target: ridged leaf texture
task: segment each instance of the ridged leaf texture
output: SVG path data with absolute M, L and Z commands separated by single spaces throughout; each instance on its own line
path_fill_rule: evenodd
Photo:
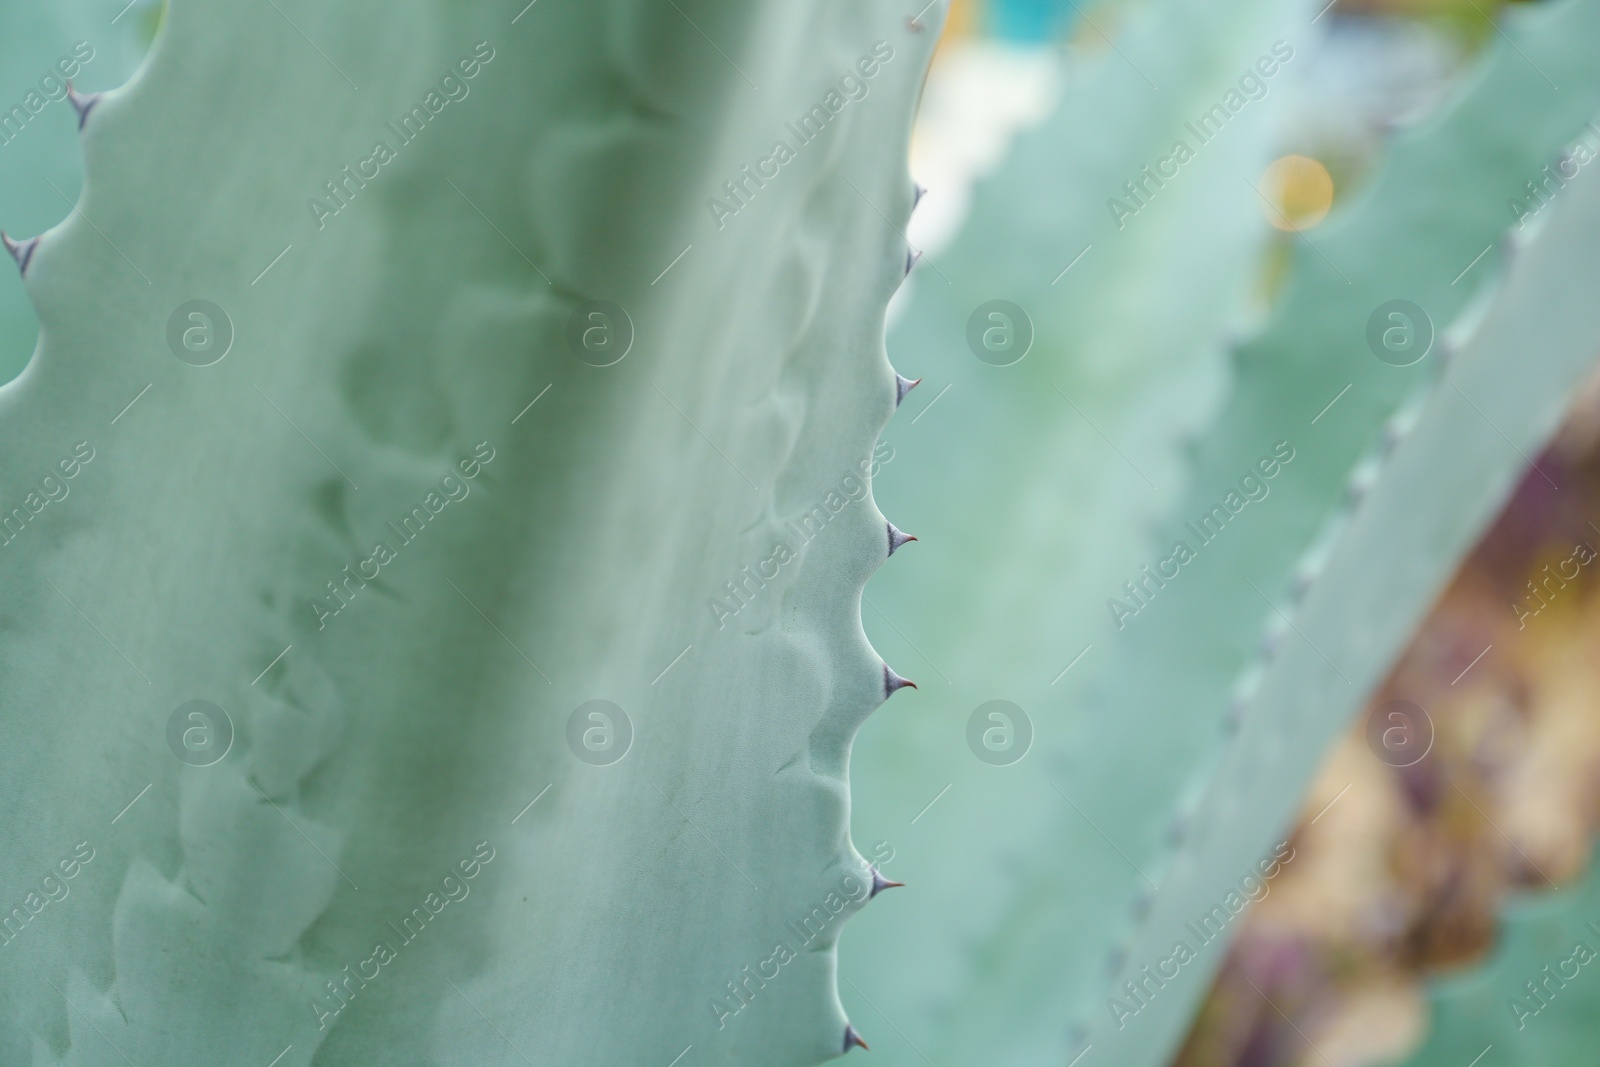
M 97 1065 L 651 1063 L 815 1064 L 846 1051 L 833 944 L 881 853 L 849 837 L 846 756 L 855 729 L 886 698 L 884 666 L 861 632 L 858 593 L 887 555 L 886 522 L 865 490 L 896 395 L 883 347 L 884 307 L 902 279 L 913 189 L 904 163 L 912 111 L 941 14 L 888 4 L 348 2 L 173 3 L 145 66 L 93 110 L 82 134 L 86 179 L 76 210 L 35 246 L 24 279 L 43 331 L 33 362 L 0 396 L 0 502 L 13 522 L 0 552 L 6 889 L 28 918 L 0 950 L 0 1063 Z M 708 202 L 784 138 L 795 155 L 720 228 Z M 749 568 L 766 574 L 757 597 L 729 620 L 709 605 Z M 575 712 L 610 700 L 632 724 L 626 755 L 604 766 L 624 723 Z M 590 318 L 593 300 L 625 309 L 633 341 L 622 362 L 597 367 L 625 327 L 615 310 Z M 790 526 L 820 508 L 826 528 L 801 541 Z M 785 126 L 809 114 L 818 133 L 801 145 Z

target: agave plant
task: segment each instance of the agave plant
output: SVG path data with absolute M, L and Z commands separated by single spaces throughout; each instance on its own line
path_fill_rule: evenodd
M 1583 174 L 1497 255 L 1507 196 L 1600 111 L 1591 50 L 1600 4 L 1579 0 L 1523 12 L 1446 117 L 1397 141 L 1360 206 L 1294 249 L 1288 282 L 1263 327 L 1253 299 L 1266 229 L 1252 178 L 1276 153 L 1284 100 L 1320 30 L 1304 2 L 1156 0 L 1120 9 L 1115 50 L 1071 70 L 1059 108 L 985 187 L 956 247 L 923 267 L 892 348 L 907 374 L 928 377 L 898 448 L 879 436 L 912 385 L 885 357 L 885 308 L 917 260 L 903 229 L 919 194 L 904 164 L 915 103 L 943 15 L 941 4 L 523 3 L 269 3 L 237 10 L 173 0 L 146 61 L 125 85 L 32 115 L 82 155 L 82 194 L 61 187 L 52 229 L 20 194 L 0 210 L 40 334 L 31 361 L 0 397 L 0 523 L 4 528 L 8 911 L 0 926 L 0 1063 L 74 1064 L 820 1063 L 858 1047 L 870 1016 L 887 1062 L 1159 1064 L 1177 1042 L 1228 930 L 1177 959 L 1187 925 L 1294 855 L 1280 837 L 1312 769 L 1537 447 L 1600 343 L 1600 315 L 1581 287 L 1599 271 L 1600 190 Z M 28 71 L 90 31 L 16 12 Z M 923 535 L 914 576 L 891 567 L 865 600 L 894 667 L 867 641 L 860 612 L 866 582 L 909 537 Z M 920 714 L 857 730 L 907 679 L 923 681 Z M 901 878 L 917 886 L 855 924 L 836 984 L 843 923 Z M 73 157 L 39 140 L 38 173 L 71 174 Z M 133 18 L 104 48 L 131 69 Z

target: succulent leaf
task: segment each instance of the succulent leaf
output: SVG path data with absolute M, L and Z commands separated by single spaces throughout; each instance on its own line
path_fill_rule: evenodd
M 62 0 L 47 5 L 13 4 L 0 9 L 0 228 L 9 234 L 4 244 L 23 246 L 68 211 L 81 182 L 81 150 L 72 108 L 89 106 L 94 94 L 67 89 L 70 81 L 79 86 L 116 85 L 130 77 L 148 44 L 141 6 L 117 17 L 127 0 Z M 0 383 L 18 374 L 35 348 L 38 324 L 17 274 L 0 271 Z
M 924 534 L 932 582 L 907 583 L 891 570 L 873 588 L 870 601 L 949 682 L 913 746 L 868 730 L 856 754 L 858 824 L 889 827 L 948 783 L 950 792 L 907 838 L 901 874 L 920 887 L 910 903 L 853 929 L 844 973 L 919 1046 L 995 1063 L 1066 1062 L 1089 1046 L 1112 1063 L 1157 1064 L 1170 1055 L 1226 944 L 1226 931 L 1197 945 L 1182 925 L 1207 913 L 1273 854 L 1313 766 L 1377 679 L 1523 463 L 1506 438 L 1535 453 L 1574 378 L 1600 344 L 1582 314 L 1534 304 L 1512 275 L 1479 331 L 1444 329 L 1467 314 L 1474 290 L 1503 265 L 1492 249 L 1512 220 L 1505 203 L 1600 109 L 1600 84 L 1588 55 L 1600 8 L 1577 2 L 1509 14 L 1506 35 L 1443 118 L 1397 138 L 1382 169 L 1348 214 L 1297 245 L 1287 291 L 1261 336 L 1239 348 L 1229 380 L 1125 372 L 1126 401 L 1082 391 L 1100 347 L 1063 348 L 1055 407 L 997 398 L 1011 382 L 951 391 L 944 405 L 1004 409 L 993 449 L 965 437 L 965 464 L 922 448 L 887 483 L 888 509 Z M 1120 586 L 1166 557 L 1190 525 L 1256 473 L 1264 456 L 1276 464 L 1269 497 L 1251 503 L 1140 603 Z M 1394 298 L 1422 304 L 1441 333 L 1435 357 L 1405 369 L 1379 361 L 1365 341 L 1369 319 Z M 960 744 L 961 730 L 996 697 L 1027 712 L 1037 752 L 1004 770 L 985 766 Z M 1178 462 L 1161 401 L 1178 383 L 1203 403 L 1203 382 L 1226 395 L 1186 464 Z M 1544 228 L 1522 267 L 1553 286 L 1590 268 L 1570 241 L 1546 244 Z M 884 945 L 940 923 L 953 925 L 936 966 L 899 967 Z M 979 508 L 992 469 L 1022 456 L 1050 482 L 1007 481 L 1010 500 Z M 899 485 L 938 476 L 941 490 L 924 501 L 963 500 L 959 511 L 918 511 L 896 500 Z M 1144 977 L 1186 935 L 1195 951 L 1176 978 L 1158 983 Z M 1550 342 L 1546 358 L 1529 363 L 1504 322 Z M 948 366 L 964 372 L 947 311 L 934 310 Z M 1129 505 L 1111 506 L 1093 479 L 1113 467 Z M 1149 277 L 1130 271 L 1107 282 L 1148 301 Z M 977 236 L 938 263 L 954 279 L 960 255 L 980 256 Z M 1450 475 L 1425 481 L 1413 456 L 1426 455 Z M 1063 418 L 1084 426 L 1074 448 L 1061 448 Z M 1492 380 L 1515 357 L 1517 388 L 1499 389 Z M 1109 597 L 1139 609 L 1135 618 L 1111 618 Z M 1203 30 L 1179 21 L 1172 32 L 1203 42 Z M 1015 265 L 1022 243 L 989 258 Z M 1006 563 L 979 564 L 987 543 Z M 1048 344 L 1055 328 L 1040 325 L 1034 345 Z M 939 558 L 951 541 L 961 569 Z M 1447 379 L 1435 376 L 1459 343 Z
M 73 1065 L 643 1063 L 815 1064 L 845 1052 L 833 945 L 892 853 L 853 847 L 848 829 L 847 752 L 856 728 L 884 698 L 884 667 L 859 625 L 859 590 L 887 557 L 886 524 L 864 487 L 894 449 L 877 439 L 897 400 L 882 341 L 885 306 L 900 281 L 913 187 L 903 163 L 912 111 L 941 11 L 933 4 L 916 31 L 899 4 L 462 4 L 440 0 L 222 5 L 173 0 L 150 59 L 130 84 L 103 94 L 82 133 L 87 175 L 76 213 L 42 236 L 24 281 L 43 326 L 36 358 L 0 395 L 5 716 L 0 718 L 13 898 L 86 846 L 70 888 L 0 949 L 0 1062 Z M 743 177 L 781 138 L 792 151 L 764 185 Z M 834 110 L 847 74 L 871 90 Z

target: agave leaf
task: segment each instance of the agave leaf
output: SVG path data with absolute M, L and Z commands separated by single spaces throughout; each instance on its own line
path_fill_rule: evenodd
M 85 93 L 119 84 L 129 78 L 148 45 L 144 12 L 137 6 L 118 19 L 124 4 L 110 0 L 63 0 L 47 5 L 15 4 L 0 9 L 0 227 L 16 235 L 31 235 L 58 221 L 69 208 L 81 182 L 81 158 L 77 140 L 76 115 L 66 97 L 62 71 L 74 74 L 74 86 Z M 34 348 L 38 325 L 18 275 L 0 271 L 0 381 L 8 381 L 22 369 Z
M 25 280 L 43 326 L 37 357 L 0 396 L 0 510 L 17 528 L 0 552 L 7 897 L 29 916 L 0 952 L 0 1062 L 80 1065 L 626 1063 L 710 1062 L 811 1065 L 847 1050 L 832 948 L 868 867 L 847 829 L 846 750 L 859 722 L 886 697 L 884 666 L 861 633 L 856 595 L 887 554 L 885 519 L 859 488 L 896 395 L 882 344 L 884 306 L 902 277 L 912 187 L 903 162 L 914 98 L 937 30 L 937 6 L 910 25 L 900 4 L 465 4 L 428 1 L 211 5 L 174 0 L 146 67 L 90 115 L 81 209 L 40 241 Z M 707 201 L 781 139 L 796 153 L 720 227 Z M 758 571 L 731 619 L 709 604 Z M 71 893 L 29 914 L 45 876 Z M 802 541 L 788 525 L 820 509 L 824 528 Z M 785 124 L 809 115 L 821 131 L 799 146 Z M 793 932 L 822 908 L 821 930 Z
M 1184 126 L 1218 102 L 1290 30 L 1280 1 L 1233 5 L 1226 13 L 1186 0 L 1166 0 L 1135 11 L 1111 48 L 1067 62 L 1062 100 L 1050 121 L 1020 138 L 1004 168 L 979 188 L 971 215 L 953 248 L 913 276 L 918 286 L 892 341 L 900 365 L 928 377 L 907 406 L 917 453 L 883 482 L 897 520 L 918 534 L 929 563 L 912 583 L 886 571 L 869 590 L 867 622 L 878 640 L 917 667 L 926 711 L 891 732 L 868 730 L 853 759 L 858 825 L 898 843 L 915 899 L 852 930 L 843 966 L 862 997 L 924 1048 L 946 1047 L 950 1027 L 972 1030 L 957 1043 L 957 1058 L 1045 1060 L 1063 1048 L 1062 1025 L 1054 1016 L 1061 960 L 1049 960 L 1041 973 L 1014 956 L 974 960 L 971 947 L 994 926 L 995 912 L 970 902 L 1003 900 L 1015 889 L 1013 861 L 1027 849 L 1104 848 L 1086 825 L 1084 841 L 1043 813 L 1059 805 L 1036 754 L 1012 767 L 985 766 L 966 747 L 968 720 L 978 706 L 996 698 L 1019 702 L 1034 718 L 1037 745 L 1047 752 L 1061 743 L 1047 710 L 1062 694 L 1050 684 L 1104 629 L 1103 597 L 1156 550 L 1145 530 L 1180 499 L 1186 477 L 1183 441 L 1210 421 L 1225 389 L 1225 340 L 1246 315 L 1266 224 L 1253 183 L 1270 160 L 1274 129 L 1305 53 L 1274 67 L 1264 99 L 1253 101 L 1204 146 Z M 966 339 L 974 309 L 997 297 L 1014 301 L 1032 320 L 1033 349 L 1011 367 L 980 362 Z M 1114 218 L 1110 198 L 1134 205 L 1123 185 L 1170 153 L 1180 137 L 1199 151 L 1131 217 Z M 913 939 L 925 942 L 914 962 L 899 947 Z M 948 784 L 951 792 L 922 818 L 918 812 Z M 909 1063 L 919 1054 L 901 1043 L 890 1055 Z M 1077 878 L 1117 877 L 1119 872 L 1078 869 Z M 925 929 L 947 931 L 927 944 Z
M 1272 852 L 1327 741 L 1342 729 L 1513 474 L 1497 465 L 1521 459 L 1486 422 L 1476 426 L 1493 441 L 1457 440 L 1467 430 L 1444 422 L 1427 439 L 1505 450 L 1462 485 L 1409 486 L 1412 513 L 1378 513 L 1426 543 L 1339 526 L 1352 474 L 1364 490 L 1374 469 L 1362 466 L 1390 419 L 1433 377 L 1440 358 L 1397 369 L 1367 351 L 1366 323 L 1382 303 L 1401 297 L 1421 303 L 1441 328 L 1462 314 L 1475 285 L 1499 264 L 1491 250 L 1457 286 L 1451 283 L 1512 221 L 1505 202 L 1579 131 L 1600 100 L 1588 49 L 1600 12 L 1590 3 L 1520 11 L 1505 23 L 1508 36 L 1441 120 L 1399 138 L 1361 202 L 1296 248 L 1289 290 L 1263 334 L 1236 354 L 1230 390 L 1151 533 L 1136 541 L 1128 524 L 1094 544 L 1111 566 L 1056 550 L 1078 537 L 1041 498 L 1075 502 L 1067 453 L 987 452 L 975 434 L 962 440 L 974 467 L 991 469 L 1019 454 L 1051 481 L 1009 484 L 1016 506 L 1002 512 L 962 505 L 960 538 L 1003 551 L 1006 564 L 933 569 L 941 578 L 912 588 L 891 571 L 868 596 L 953 683 L 914 762 L 877 758 L 875 730 L 856 757 L 863 821 L 883 836 L 890 818 L 907 818 L 948 782 L 953 786 L 903 850 L 902 876 L 929 895 L 892 917 L 873 916 L 852 938 L 901 922 L 932 930 L 954 925 L 941 967 L 898 967 L 886 956 L 860 988 L 921 1048 L 953 1048 L 953 1059 L 1015 1064 L 1091 1052 L 1114 1063 L 1156 1064 L 1172 1052 L 1227 940 L 1192 946 L 1198 957 L 1123 1015 L 1110 1003 L 1144 968 L 1170 956 L 1185 922 L 1206 913 Z M 1191 533 L 1185 527 L 1222 501 L 1279 441 L 1296 450 L 1262 501 L 1252 503 L 1119 630 L 1106 603 Z M 1010 768 L 984 768 L 965 750 L 962 727 L 982 701 L 1011 699 L 1032 717 L 1036 751 Z M 1526 410 L 1503 411 L 1495 424 L 1531 451 L 1571 379 L 1565 351 L 1539 367 Z M 1337 641 L 1281 599 L 1330 547 L 1348 569 L 1317 592 L 1347 629 Z M 1170 484 L 1152 440 L 1092 401 L 1078 407 L 1155 485 Z M 977 590 L 966 578 L 981 575 L 985 594 L 1013 617 L 978 627 L 993 642 L 962 642 L 952 621 Z M 1392 596 L 1379 627 L 1338 604 L 1358 604 L 1375 581 Z M 1102 439 L 1078 450 L 1078 463 L 1119 464 Z M 1289 612 L 1337 669 L 1333 670 L 1283 621 Z M 966 501 L 971 486 L 948 477 L 940 499 Z M 1061 640 L 1050 669 L 1038 671 L 1040 642 Z M 1454 381 L 1493 417 L 1481 394 L 1498 385 Z M 1062 554 L 1093 583 L 1060 580 Z M 1204 253 L 1171 246 L 1171 258 L 1202 263 Z M 1256 745 L 1280 721 L 1294 730 Z M 1046 424 L 1035 409 L 1021 433 Z M 887 484 L 914 477 L 908 463 Z

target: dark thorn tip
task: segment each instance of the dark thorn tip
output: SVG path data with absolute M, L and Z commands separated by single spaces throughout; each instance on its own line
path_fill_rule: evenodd
M 917 262 L 919 262 L 923 254 L 920 250 L 914 251 L 908 248 L 906 255 L 904 275 L 909 276 Z
M 919 378 L 914 380 L 905 377 L 896 372 L 896 408 L 900 405 L 911 390 L 924 379 Z
M 913 211 L 927 192 L 927 188 L 918 183 L 914 182 L 914 190 Z
M 0 241 L 16 262 L 20 273 L 25 275 L 39 240 L 38 236 L 18 242 L 0 230 Z
M 80 94 L 75 90 L 70 81 L 67 81 L 67 92 L 68 98 L 78 115 L 78 128 L 81 132 L 90 113 L 100 101 L 102 93 Z
M 901 531 L 891 522 L 887 524 L 888 548 L 888 555 L 892 556 L 905 543 L 919 540 L 915 536 L 907 534 Z
M 853 1048 L 858 1046 L 864 1049 L 871 1050 L 867 1044 L 853 1027 L 847 1023 L 844 1031 L 843 1052 L 848 1053 Z
M 892 668 L 885 664 L 883 669 L 884 677 L 885 699 L 891 696 L 900 689 L 905 687 L 918 688 L 915 683 L 897 674 Z
M 869 897 L 870 900 L 884 890 L 892 888 L 904 887 L 905 883 L 890 881 L 883 877 L 876 867 L 871 867 L 872 887 Z

